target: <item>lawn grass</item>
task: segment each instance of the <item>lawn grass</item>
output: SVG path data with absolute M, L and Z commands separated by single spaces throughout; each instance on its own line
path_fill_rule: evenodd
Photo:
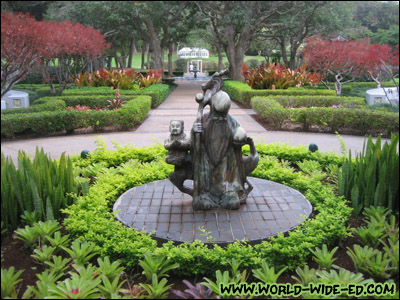
M 138 52 L 133 55 L 132 64 L 132 68 L 137 69 L 141 69 L 141 62 L 142 56 L 141 52 Z M 218 63 L 218 55 L 210 55 L 209 58 L 202 58 L 201 60 L 204 62 L 213 62 Z M 244 61 L 250 60 L 251 59 L 255 59 L 259 61 L 260 62 L 264 62 L 265 58 L 262 56 L 245 56 Z M 176 61 L 178 58 L 176 54 L 172 54 L 172 61 Z M 164 61 L 168 63 L 168 54 L 164 54 Z M 116 68 L 115 60 L 113 58 L 112 64 L 112 68 Z M 228 61 L 227 57 L 223 57 L 223 62 L 224 64 L 228 62 Z M 147 55 L 145 59 L 147 60 Z M 128 58 L 127 61 L 128 63 Z

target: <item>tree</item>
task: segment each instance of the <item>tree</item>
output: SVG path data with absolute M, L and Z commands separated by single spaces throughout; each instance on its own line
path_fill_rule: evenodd
M 43 20 L 43 16 L 47 9 L 49 5 L 50 4 L 55 1 L 2 1 L 1 6 L 2 4 L 2 12 L 3 10 L 3 5 L 5 6 L 8 11 L 8 12 L 19 13 L 24 13 L 24 14 L 28 13 L 38 21 L 39 21 Z
M 191 28 L 190 24 L 195 22 L 190 22 L 190 14 L 187 9 L 191 3 L 184 1 L 149 1 L 147 2 L 136 2 L 136 12 L 134 16 L 139 22 L 141 26 L 139 30 L 144 37 L 150 44 L 150 46 L 153 50 L 153 54 L 154 68 L 157 69 L 163 68 L 164 54 L 164 49 L 170 46 L 170 44 L 177 41 L 182 38 L 181 34 L 187 34 Z
M 1 13 L 1 98 L 6 93 L 17 83 L 35 66 L 41 63 L 43 56 L 46 55 L 48 43 L 45 24 L 37 21 L 28 15 L 20 13 L 15 15 L 8 13 Z
M 45 76 L 50 85 L 53 94 L 61 94 L 64 89 L 72 85 L 73 81 L 71 77 L 75 77 L 85 69 L 87 65 L 91 60 L 99 58 L 110 45 L 106 43 L 103 35 L 92 27 L 87 27 L 77 23 L 67 22 L 46 22 L 45 24 L 47 35 L 47 47 L 48 51 L 43 55 L 43 62 L 42 69 Z M 59 83 L 59 87 L 57 91 L 52 83 L 52 78 L 49 78 L 49 67 L 52 66 L 56 72 L 56 76 Z
M 319 37 L 314 37 L 306 40 L 304 52 L 304 56 L 306 60 L 306 65 L 315 72 L 322 74 L 321 82 L 328 88 L 330 88 L 329 75 L 335 76 L 335 86 L 337 95 L 341 95 L 342 86 L 350 81 L 354 81 L 356 77 L 368 74 L 374 79 L 379 80 L 378 75 L 382 62 L 389 62 L 391 58 L 391 48 L 387 45 L 370 44 L 369 38 L 357 41 L 349 40 L 345 42 L 335 41 L 328 39 L 323 40 Z M 346 77 L 351 77 L 346 81 L 341 81 Z
M 353 19 L 362 26 L 368 28 L 369 32 L 367 33 L 373 43 L 377 43 L 382 44 L 386 43 L 394 48 L 399 42 L 399 5 L 398 1 L 354 1 L 355 9 Z
M 135 4 L 130 1 L 123 2 L 119 1 L 108 2 L 106 1 L 80 1 L 71 3 L 67 1 L 57 1 L 49 6 L 49 9 L 46 15 L 46 19 L 50 20 L 61 21 L 68 20 L 79 23 L 86 26 L 90 26 L 96 29 L 105 35 L 106 39 L 111 45 L 107 52 L 108 56 L 108 64 L 110 68 L 113 56 L 118 67 L 126 69 L 126 58 L 132 51 L 132 40 L 139 38 L 136 31 L 137 19 L 133 17 L 131 12 L 135 10 Z M 104 68 L 104 62 L 102 61 L 99 66 Z
M 383 64 L 391 64 L 392 55 L 392 49 L 389 45 L 385 44 L 381 45 L 377 44 L 368 44 L 363 48 L 358 50 L 358 63 L 361 68 L 361 73 L 368 75 L 377 83 L 377 88 L 381 88 L 382 72 Z
M 312 1 L 299 1 L 296 11 L 302 12 L 295 17 L 291 14 L 282 16 L 283 23 L 282 28 L 278 33 L 272 33 L 266 32 L 265 37 L 274 39 L 279 44 L 285 66 L 291 69 L 297 68 L 296 56 L 305 39 L 320 33 L 323 38 L 338 30 L 348 26 L 351 21 L 351 15 L 352 7 L 350 3 L 346 2 Z
M 288 3 L 287 1 L 205 1 L 201 2 L 196 2 L 203 17 L 210 20 L 216 38 L 223 46 L 229 62 L 229 69 L 230 77 L 234 80 L 242 80 L 241 69 L 244 55 L 253 40 L 259 36 L 263 28 L 267 28 L 272 34 L 276 28 L 284 23 L 280 22 L 280 17 L 291 12 L 294 13 L 297 6 L 296 1 Z

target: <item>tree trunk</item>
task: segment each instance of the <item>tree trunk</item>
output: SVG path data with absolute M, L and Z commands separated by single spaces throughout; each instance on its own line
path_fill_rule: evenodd
M 172 41 L 169 45 L 168 58 L 168 73 L 171 78 L 173 75 L 172 70 L 173 72 L 172 67 L 173 69 L 172 62 L 173 46 L 173 45 Z
M 223 59 L 222 55 L 223 45 L 220 43 L 218 43 L 218 70 L 216 71 L 221 71 L 223 68 Z
M 231 79 L 235 81 L 242 81 L 242 65 L 244 58 L 244 53 L 245 51 L 242 45 L 238 44 L 237 46 L 226 50 L 227 57 L 229 62 L 229 74 Z
M 147 32 L 153 51 L 154 69 L 156 70 L 162 68 L 163 68 L 163 57 L 162 59 L 163 50 L 161 46 L 161 41 L 159 40 L 157 32 L 155 30 L 154 25 L 151 19 L 147 18 L 144 20 L 147 26 Z
M 119 60 L 121 67 L 122 70 L 126 69 L 126 56 L 127 58 L 126 52 L 125 43 L 123 40 L 121 43 L 121 55 L 119 59 Z
M 145 67 L 145 55 L 147 50 L 148 44 L 145 42 L 144 41 L 142 48 L 142 52 L 141 65 L 141 69 L 144 69 Z
M 111 70 L 112 66 L 112 60 L 113 58 L 110 54 L 107 58 L 107 69 L 110 70 Z
M 150 45 L 148 45 L 147 50 L 147 60 L 146 65 L 147 69 L 150 69 Z
M 342 86 L 341 79 L 342 81 L 343 77 L 341 74 L 337 74 L 336 76 L 335 74 L 336 82 L 335 81 L 336 94 L 337 96 L 341 96 Z
M 242 81 L 243 77 L 242 76 L 242 65 L 244 58 L 244 54 L 248 46 L 249 41 L 246 36 L 243 32 L 239 41 L 235 41 L 235 36 L 231 33 L 233 29 L 228 26 L 227 31 L 227 36 L 228 42 L 225 46 L 225 50 L 229 63 L 229 74 L 231 79 L 235 81 Z
M 136 52 L 135 41 L 136 40 L 132 39 L 130 47 L 130 50 L 128 62 L 128 68 L 132 68 L 132 64 L 134 53 Z

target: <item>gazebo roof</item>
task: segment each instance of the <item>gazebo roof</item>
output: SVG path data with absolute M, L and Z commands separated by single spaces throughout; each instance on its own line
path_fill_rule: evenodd
M 208 58 L 209 56 L 209 52 L 208 50 L 204 48 L 190 47 L 185 47 L 179 50 L 178 51 L 178 56 L 194 58 Z

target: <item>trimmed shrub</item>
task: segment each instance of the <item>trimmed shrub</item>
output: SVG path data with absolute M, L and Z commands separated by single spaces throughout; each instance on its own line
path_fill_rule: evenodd
M 299 108 L 300 107 L 323 107 L 342 106 L 352 108 L 359 108 L 365 105 L 365 101 L 363 98 L 355 97 L 326 96 L 269 96 L 268 99 L 277 101 L 280 104 L 285 107 Z
M 35 104 L 41 101 L 60 101 L 60 100 L 64 101 L 67 107 L 80 105 L 83 106 L 87 106 L 93 109 L 96 107 L 99 108 L 104 108 L 109 104 L 106 100 L 112 100 L 112 96 L 88 94 L 90 95 L 68 96 L 48 97 L 40 98 L 33 103 Z M 119 98 L 122 100 L 127 101 L 133 100 L 139 96 L 124 96 Z M 114 97 L 115 99 L 115 94 Z
M 250 106 L 250 101 L 252 97 L 257 96 L 276 96 L 280 95 L 289 96 L 304 96 L 308 95 L 335 96 L 337 91 L 333 90 L 329 90 L 315 89 L 315 90 L 304 88 L 291 88 L 284 90 L 254 90 L 249 86 L 243 82 L 233 81 L 225 81 L 223 90 L 228 93 L 231 98 L 232 99 L 241 103 L 245 105 Z
M 76 129 L 82 128 L 91 127 L 96 131 L 102 130 L 105 126 L 117 125 L 124 129 L 133 127 L 144 120 L 151 107 L 151 98 L 147 96 L 140 96 L 128 102 L 119 110 L 107 111 L 55 111 L 51 112 L 49 111 L 23 114 L 13 114 L 2 116 L 1 121 L 1 135 L 8 138 L 12 138 L 19 134 L 26 132 L 32 132 L 41 135 L 46 135 L 60 131 L 65 130 L 69 133 Z
M 261 97 L 253 97 L 252 100 L 252 108 L 256 111 L 258 115 L 262 116 L 263 119 L 269 123 L 271 123 L 275 128 L 281 129 L 284 122 L 290 118 L 290 110 L 286 109 L 279 103 L 275 100 Z
M 67 107 L 66 106 L 65 102 L 60 99 L 44 98 L 42 98 L 35 101 L 34 104 L 28 107 L 3 110 L 1 112 L 2 115 L 15 114 L 21 114 L 37 112 L 46 111 L 54 111 L 63 110 Z
M 307 131 L 313 125 L 318 125 L 333 132 L 345 129 L 350 129 L 358 131 L 358 134 L 363 135 L 368 133 L 375 134 L 380 133 L 388 136 L 399 131 L 399 114 L 385 111 L 376 111 L 365 108 L 340 108 L 322 107 L 284 108 L 274 97 L 254 97 L 252 100 L 252 107 L 264 121 L 280 129 L 284 123 L 289 121 L 302 124 L 303 130 Z M 349 104 L 353 105 L 358 103 L 354 103 L 349 99 L 350 102 L 344 102 L 344 105 Z
M 119 90 L 121 96 L 144 95 L 149 95 L 152 99 L 152 108 L 158 105 L 164 101 L 168 94 L 170 89 L 168 85 L 164 84 L 158 84 L 156 85 L 152 85 L 142 90 Z M 108 87 L 75 87 L 68 90 L 64 90 L 62 96 L 76 96 L 93 94 L 102 95 L 108 95 L 114 98 L 115 94 L 115 90 L 113 90 Z

